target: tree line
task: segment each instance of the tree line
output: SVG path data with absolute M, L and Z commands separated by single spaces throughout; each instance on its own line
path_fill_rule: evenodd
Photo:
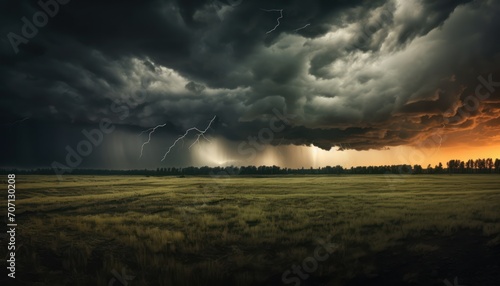
M 358 167 L 345 168 L 339 165 L 335 166 L 329 166 L 318 168 L 283 168 L 275 165 L 271 166 L 233 166 L 221 167 L 223 166 L 211 167 L 207 166 L 199 167 L 192 166 L 188 167 L 159 167 L 155 170 L 146 169 L 138 170 L 124 170 L 80 169 L 68 170 L 68 174 L 81 175 L 135 175 L 158 176 L 184 176 L 188 175 L 197 176 L 210 176 L 223 174 L 228 175 L 291 175 L 296 174 L 300 175 L 321 174 L 426 174 L 484 174 L 495 173 L 500 174 L 500 159 L 486 158 L 488 159 L 480 159 L 463 161 L 454 159 L 450 160 L 446 163 L 446 169 L 441 162 L 433 167 L 429 164 L 425 169 L 420 165 L 406 165 L 356 166 Z M 11 173 L 20 174 L 34 174 L 53 175 L 54 171 L 50 168 L 39 168 L 35 169 L 1 169 L 0 173 L 5 174 Z
M 492 158 L 485 159 L 478 159 L 474 160 L 470 159 L 466 161 L 456 160 L 451 160 L 447 162 L 447 169 L 449 173 L 491 173 L 495 172 L 496 173 L 500 173 L 500 161 L 497 157 L 494 162 Z

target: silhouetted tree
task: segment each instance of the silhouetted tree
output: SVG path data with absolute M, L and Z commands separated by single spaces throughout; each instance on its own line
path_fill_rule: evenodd
M 436 166 L 435 167 L 435 173 L 442 173 L 443 169 L 443 166 L 441 162 L 438 162 L 440 163 Z
M 492 170 L 494 165 L 493 160 L 492 158 L 488 158 L 487 160 L 486 158 L 485 166 L 488 170 L 488 173 L 492 173 Z

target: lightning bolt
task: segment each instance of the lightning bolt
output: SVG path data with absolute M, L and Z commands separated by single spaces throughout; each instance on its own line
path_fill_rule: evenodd
M 204 135 L 206 132 L 211 126 L 216 117 L 215 115 L 204 130 L 201 130 L 195 127 L 190 128 L 181 136 L 175 140 L 173 144 L 169 147 L 168 151 L 166 152 L 161 161 L 164 161 L 166 157 L 170 152 L 172 148 L 176 145 L 178 141 L 182 140 L 188 135 L 190 131 L 194 130 L 198 132 L 196 140 L 189 146 L 189 149 L 194 145 L 199 142 L 200 137 L 202 137 L 206 140 L 210 142 Z
M 149 129 L 143 131 L 138 135 L 139 137 L 143 135 L 142 134 L 146 133 L 151 131 L 154 127 L 153 128 L 149 128 Z
M 143 143 L 141 147 L 140 158 L 142 158 L 144 146 L 150 143 L 151 139 L 151 135 L 157 130 L 155 129 L 163 127 L 167 124 L 165 123 L 166 124 L 158 125 L 157 126 L 141 132 L 140 135 L 142 135 L 144 133 L 149 132 L 148 139 L 147 141 Z
M 435 134 L 439 137 L 440 140 L 439 145 L 436 152 L 438 152 L 440 149 L 442 145 L 443 138 L 442 138 L 441 134 L 437 133 L 439 134 Z M 439 129 L 443 129 L 447 126 L 443 123 L 442 122 L 442 127 Z
M 283 17 L 283 9 L 262 9 L 261 7 L 261 10 L 268 12 L 280 12 L 280 16 L 277 19 L 277 23 L 275 27 L 267 32 L 265 33 L 268 34 L 274 31 L 280 24 L 280 19 L 284 18 Z
M 309 23 L 304 26 L 294 30 L 296 32 L 309 26 L 310 24 Z

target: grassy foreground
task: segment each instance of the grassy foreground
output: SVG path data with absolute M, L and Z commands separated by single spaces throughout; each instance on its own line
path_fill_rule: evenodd
M 396 185 L 390 184 L 383 175 L 356 175 L 348 176 L 264 177 L 256 178 L 243 177 L 219 178 L 187 177 L 66 176 L 64 182 L 58 182 L 55 176 L 18 176 L 16 184 L 16 213 L 18 225 L 16 285 L 342 285 L 443 285 L 457 277 L 460 285 L 500 285 L 500 175 L 424 175 L 403 177 Z M 294 265 L 302 268 L 301 272 L 294 273 Z M 125 277 L 127 283 L 120 283 L 118 277 Z

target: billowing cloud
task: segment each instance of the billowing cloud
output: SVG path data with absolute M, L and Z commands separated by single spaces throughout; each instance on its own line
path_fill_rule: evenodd
M 120 129 L 141 130 L 162 123 L 169 123 L 167 131 L 175 134 L 195 125 L 201 125 L 217 114 L 213 135 L 235 143 L 244 141 L 267 127 L 276 110 L 293 115 L 293 121 L 267 144 L 314 145 L 327 150 L 343 143 L 356 150 L 382 149 L 402 145 L 416 145 L 438 132 L 450 139 L 443 143 L 451 145 L 480 139 L 486 142 L 498 143 L 500 108 L 500 40 L 495 36 L 500 26 L 500 5 L 494 1 L 409 1 L 397 0 L 375 1 L 255 1 L 230 1 L 238 5 L 217 6 L 210 1 L 143 1 L 139 4 L 131 1 L 70 1 L 66 4 L 58 4 L 58 11 L 31 37 L 24 36 L 22 16 L 33 23 L 33 15 L 43 9 L 36 3 L 1 3 L 0 85 L 2 122 L 8 123 L 26 117 L 49 128 L 59 124 L 94 124 L 103 118 L 119 118 Z M 279 14 L 265 9 L 283 9 L 283 17 L 274 31 Z M 145 95 L 145 102 L 127 102 L 136 95 Z M 27 43 L 12 43 L 13 34 L 25 38 Z

